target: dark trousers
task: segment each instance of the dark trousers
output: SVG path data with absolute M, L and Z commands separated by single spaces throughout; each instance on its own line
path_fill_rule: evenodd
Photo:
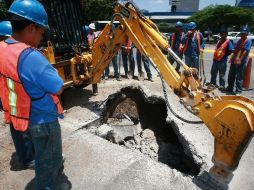
M 28 133 L 30 137 L 33 142 L 35 150 L 35 169 L 36 189 L 40 190 L 44 189 L 51 190 L 56 189 L 56 182 L 59 171 L 62 166 L 63 162 L 62 151 L 62 146 L 61 131 L 60 126 L 58 120 L 54 121 L 54 122 L 35 125 L 29 126 L 29 130 Z
M 195 69 L 199 70 L 199 56 L 189 56 L 185 55 L 185 62 L 188 67 L 197 68 Z
M 171 55 L 167 55 L 169 56 L 167 57 L 169 61 L 172 65 L 175 63 L 176 63 L 176 68 L 175 69 L 179 74 L 180 70 L 180 64 L 177 62 L 175 60 Z M 180 54 L 179 56 L 178 52 L 175 52 L 181 60 L 183 58 L 183 54 Z
M 113 57 L 112 62 L 114 70 L 114 75 L 115 77 L 119 77 L 120 76 L 117 60 L 118 56 L 117 55 Z M 108 78 L 110 71 L 109 67 L 110 66 L 106 67 L 105 72 L 105 76 L 107 76 Z
M 211 79 L 210 83 L 215 84 L 213 85 L 217 85 L 216 83 L 218 72 L 219 74 L 219 83 L 221 87 L 225 87 L 225 75 L 227 66 L 227 62 L 223 61 L 225 62 L 214 61 L 211 69 Z
M 127 75 L 129 70 L 132 71 L 134 71 L 135 67 L 135 61 L 133 56 L 133 52 L 131 49 L 130 53 L 126 53 L 125 50 L 122 50 L 122 57 L 123 65 L 125 73 L 125 75 Z M 129 69 L 128 66 L 128 59 L 130 63 Z
M 137 62 L 138 72 L 140 73 L 144 72 L 142 70 L 141 58 L 142 59 L 144 66 L 145 71 L 146 71 L 148 79 L 149 78 L 153 77 L 152 76 L 150 68 L 150 64 L 148 59 L 140 53 L 141 52 L 137 50 L 136 58 Z M 135 68 L 135 66 L 133 71 L 134 73 Z
M 24 164 L 22 165 L 24 166 L 28 165 L 31 161 L 35 159 L 35 155 L 34 148 L 33 144 L 28 135 L 27 132 L 23 132 L 15 130 L 12 124 L 10 124 L 10 130 L 11 134 L 14 144 L 16 151 L 16 153 L 19 159 L 20 163 Z
M 233 91 L 234 89 L 234 83 L 236 86 L 236 90 L 237 92 L 241 92 L 242 91 L 243 77 L 245 66 L 245 64 L 244 63 L 240 64 L 233 64 L 231 63 L 229 72 L 228 77 L 228 87 L 227 87 L 229 91 Z

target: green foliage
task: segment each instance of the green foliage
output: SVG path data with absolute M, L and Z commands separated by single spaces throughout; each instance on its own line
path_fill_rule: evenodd
M 117 0 L 83 0 L 83 8 L 85 17 L 85 21 L 88 23 L 93 21 L 106 20 L 111 20 L 111 18 L 113 14 L 113 7 L 116 2 L 117 4 Z
M 232 27 L 237 30 L 239 30 L 242 26 L 247 24 L 250 26 L 254 27 L 254 13 L 253 9 L 244 8 L 240 7 L 235 7 L 228 5 L 218 5 L 216 6 L 209 6 L 202 10 L 194 14 L 189 18 L 187 20 L 188 22 L 192 21 L 197 22 L 200 30 L 203 31 L 208 29 L 208 28 L 214 32 L 219 32 L 219 31 L 221 27 L 232 28 Z
M 0 3 L 0 20 L 6 20 L 7 18 L 7 9 L 5 3 Z

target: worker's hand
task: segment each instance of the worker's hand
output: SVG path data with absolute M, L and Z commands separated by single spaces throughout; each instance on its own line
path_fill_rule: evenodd
M 204 49 L 200 49 L 200 53 L 203 53 L 204 51 Z
M 241 64 L 242 62 L 242 58 L 240 58 L 236 60 L 236 64 Z

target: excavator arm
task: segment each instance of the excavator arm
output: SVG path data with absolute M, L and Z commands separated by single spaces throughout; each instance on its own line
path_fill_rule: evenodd
M 167 40 L 159 31 L 154 23 L 142 15 L 132 3 L 128 3 L 124 5 L 118 3 L 114 9 L 115 14 L 113 16 L 112 22 L 105 26 L 99 37 L 92 48 L 90 53 L 84 53 L 81 55 L 76 55 L 71 61 L 74 83 L 81 79 L 91 84 L 95 84 L 100 81 L 103 71 L 109 64 L 114 56 L 125 42 L 128 37 L 134 44 L 149 60 L 159 71 L 164 80 L 180 99 L 180 101 L 187 109 L 187 107 L 198 117 L 202 120 L 209 129 L 215 139 L 214 144 L 213 166 L 210 171 L 212 175 L 229 182 L 233 172 L 237 167 L 241 157 L 253 136 L 254 126 L 254 102 L 242 96 L 219 96 L 214 88 L 209 87 L 205 89 L 201 84 L 197 70 L 189 67 L 181 61 L 168 46 Z M 166 56 L 161 51 L 168 51 L 183 68 L 183 72 L 179 75 L 169 62 Z M 76 76 L 76 64 L 83 64 L 85 68 L 83 75 Z M 115 28 L 113 21 L 119 21 L 119 26 Z

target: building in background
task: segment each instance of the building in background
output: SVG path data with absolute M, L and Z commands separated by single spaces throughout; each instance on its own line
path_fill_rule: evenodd
M 169 0 L 169 4 L 171 12 L 197 12 L 199 9 L 199 0 Z
M 236 6 L 243 7 L 245 7 L 254 8 L 254 0 L 236 0 Z

